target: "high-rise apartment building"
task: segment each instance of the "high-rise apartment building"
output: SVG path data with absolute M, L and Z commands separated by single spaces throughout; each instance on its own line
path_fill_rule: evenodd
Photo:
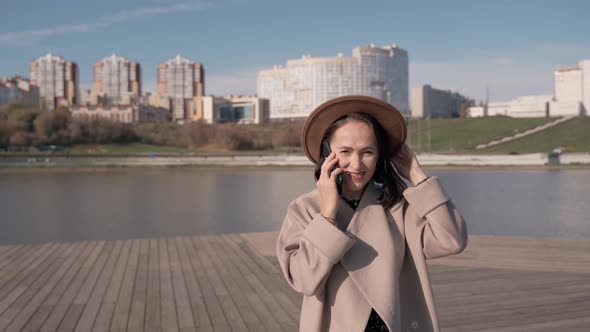
M 177 56 L 159 65 L 157 75 L 158 96 L 161 98 L 169 98 L 171 101 L 171 109 L 172 121 L 179 122 L 203 120 L 203 103 L 202 99 L 204 94 L 204 70 L 202 64 L 193 62 L 186 58 L 177 55 Z
M 139 63 L 130 61 L 123 57 L 112 54 L 111 56 L 103 59 L 95 63 L 94 68 L 93 91 L 94 99 L 100 103 L 107 104 L 130 104 L 133 97 L 139 97 L 141 94 L 141 68 Z
M 576 66 L 556 68 L 555 73 L 555 101 L 553 101 L 551 106 L 555 110 L 554 115 L 588 115 L 590 111 L 590 60 L 584 60 L 579 62 Z
M 62 57 L 52 55 L 50 53 L 32 62 L 30 66 L 30 83 L 39 87 L 40 101 L 41 107 L 48 110 L 52 110 L 59 106 L 72 106 L 78 103 L 79 89 L 79 78 L 78 67 L 76 63 L 68 61 L 64 61 Z
M 352 57 L 344 57 L 341 53 L 334 57 L 313 57 L 305 54 L 301 59 L 293 60 L 288 60 L 285 67 L 279 66 L 259 72 L 257 80 L 257 95 L 261 98 L 266 98 L 270 100 L 270 119 L 283 119 L 305 117 L 317 106 L 327 100 L 338 96 L 355 94 L 375 97 L 390 103 L 400 110 L 404 115 L 409 116 L 409 72 L 408 53 L 394 44 L 381 47 L 372 45 L 357 47 L 352 50 Z

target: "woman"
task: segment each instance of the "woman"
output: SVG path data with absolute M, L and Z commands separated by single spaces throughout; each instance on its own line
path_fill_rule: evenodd
M 403 117 L 393 106 L 378 99 L 364 96 L 344 96 L 325 102 L 309 115 L 302 132 L 302 144 L 308 158 L 316 164 L 317 189 L 298 198 L 289 205 L 277 242 L 277 256 L 284 275 L 290 286 L 304 296 L 301 310 L 300 331 L 440 331 L 425 260 L 460 253 L 468 242 L 465 222 L 435 177 L 427 177 L 410 148 L 405 145 L 406 127 Z M 412 183 L 413 187 L 407 188 L 400 175 Z M 340 195 L 337 181 L 340 174 L 342 181 Z M 332 151 L 320 147 L 325 140 Z

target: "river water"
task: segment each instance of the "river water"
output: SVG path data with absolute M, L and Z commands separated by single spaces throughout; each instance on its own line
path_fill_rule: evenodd
M 0 244 L 37 243 L 52 241 L 108 240 L 167 236 L 268 231 L 279 231 L 287 205 L 299 195 L 315 188 L 311 169 L 241 169 L 233 168 L 211 169 L 136 169 L 130 168 L 98 171 L 46 172 L 22 172 L 0 173 Z M 507 236 L 580 237 L 590 238 L 590 170 L 458 170 L 437 170 L 429 173 L 438 177 L 467 221 L 469 234 Z

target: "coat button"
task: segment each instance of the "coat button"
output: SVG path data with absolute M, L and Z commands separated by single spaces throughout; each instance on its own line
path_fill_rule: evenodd
M 417 330 L 419 327 L 419 325 L 417 321 L 414 320 L 409 323 L 409 327 L 413 330 Z

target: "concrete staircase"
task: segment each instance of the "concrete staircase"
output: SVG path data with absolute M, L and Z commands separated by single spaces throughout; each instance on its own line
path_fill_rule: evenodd
M 507 136 L 502 138 L 498 140 L 494 140 L 484 144 L 480 144 L 475 147 L 476 150 L 483 149 L 512 141 L 541 131 L 564 122 L 568 121 L 577 117 L 578 116 L 565 116 L 544 124 L 517 134 L 511 136 Z

